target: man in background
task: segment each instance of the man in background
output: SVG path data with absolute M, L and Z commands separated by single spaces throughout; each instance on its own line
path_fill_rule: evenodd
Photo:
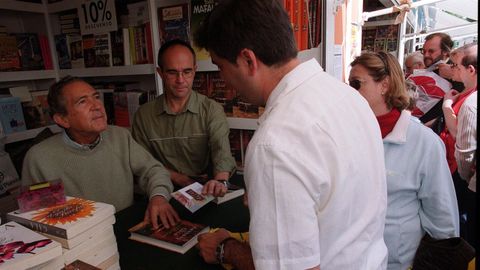
M 451 57 L 453 62 L 452 67 L 454 79 L 462 82 L 465 86 L 465 90 L 460 93 L 453 89 L 444 96 L 443 109 L 447 123 L 447 127 L 452 126 L 448 130 L 455 134 L 455 138 L 454 155 L 457 166 L 458 173 L 463 180 L 468 184 L 468 188 L 466 187 L 457 185 L 457 189 L 462 189 L 463 194 L 457 194 L 458 199 L 464 199 L 463 203 L 465 211 L 467 215 L 466 227 L 464 231 L 464 236 L 469 243 L 476 248 L 477 246 L 476 229 L 476 169 L 477 131 L 477 72 L 478 66 L 477 61 L 478 47 L 476 43 L 471 43 L 455 50 L 455 56 Z
M 136 141 L 143 146 L 171 172 L 171 180 L 177 187 L 183 187 L 192 183 L 199 177 L 210 176 L 204 187 L 204 193 L 222 197 L 226 192 L 227 181 L 235 169 L 235 162 L 230 150 L 229 137 L 229 127 L 222 106 L 213 100 L 192 90 L 192 86 L 196 69 L 195 52 L 189 44 L 181 40 L 173 40 L 165 43 L 159 50 L 157 71 L 162 79 L 165 93 L 155 100 L 141 106 L 135 115 L 132 127 L 132 134 Z
M 407 57 L 404 64 L 405 68 L 405 76 L 406 78 L 412 74 L 413 74 L 414 70 L 417 69 L 424 69 L 425 67 L 423 56 L 421 52 L 417 51 L 416 51 L 407 56 Z
M 230 263 L 237 269 L 355 269 L 386 269 L 387 251 L 383 238 L 386 209 L 386 184 L 383 148 L 378 124 L 366 101 L 353 89 L 324 72 L 316 60 L 312 59 L 302 64 L 297 57 L 297 49 L 289 18 L 280 1 L 262 0 L 224 0 L 217 5 L 195 35 L 195 44 L 208 50 L 213 63 L 217 65 L 223 78 L 247 101 L 256 105 L 266 105 L 258 127 L 248 146 L 244 173 L 250 211 L 249 244 L 229 238 L 227 233 L 203 234 L 199 239 L 200 253 L 208 263 Z
M 24 160 L 22 172 L 22 185 L 28 185 L 49 180 L 62 179 L 66 195 L 107 203 L 114 205 L 117 212 L 126 208 L 132 204 L 134 199 L 134 176 L 138 177 L 139 186 L 144 190 L 149 197 L 149 203 L 144 219 L 151 222 L 154 227 L 158 227 L 158 219 L 167 228 L 175 224 L 179 218 L 177 214 L 168 202 L 173 188 L 168 171 L 141 146 L 134 141 L 127 129 L 115 126 L 108 126 L 105 109 L 98 93 L 92 86 L 79 78 L 67 76 L 50 87 L 48 95 L 48 101 L 51 115 L 56 124 L 63 128 L 63 132 L 53 136 L 32 147 L 27 153 Z

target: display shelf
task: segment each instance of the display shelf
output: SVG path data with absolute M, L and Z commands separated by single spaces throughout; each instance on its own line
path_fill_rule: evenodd
M 20 1 L 12 0 L 1 0 L 0 7 L 0 9 L 3 9 L 16 11 L 27 12 L 39 13 L 43 13 L 45 12 L 45 8 L 43 4 L 39 3 L 33 3 Z
M 246 118 L 227 117 L 227 121 L 229 125 L 230 129 L 234 129 L 251 130 L 256 130 L 258 126 L 258 119 Z
M 73 9 L 78 7 L 78 2 L 76 1 L 59 1 L 61 2 L 57 2 L 48 4 L 47 9 L 49 13 L 55 13 L 67 10 Z
M 31 80 L 52 79 L 56 78 L 56 74 L 54 70 L 34 70 L 32 71 L 18 71 L 4 72 L 0 72 L 0 82 L 22 81 Z
M 80 77 L 90 77 L 113 76 L 117 76 L 140 75 L 151 75 L 155 74 L 155 69 L 153 64 L 145 64 L 141 65 L 116 66 L 112 67 L 97 67 L 77 69 L 63 69 L 59 71 L 61 77 L 68 75 Z
M 5 142 L 5 144 L 21 141 L 31 139 L 35 137 L 42 131 L 46 128 L 48 128 L 54 133 L 62 132 L 60 131 L 62 130 L 59 126 L 55 125 L 49 125 L 51 126 L 42 127 L 14 133 L 6 135 Z

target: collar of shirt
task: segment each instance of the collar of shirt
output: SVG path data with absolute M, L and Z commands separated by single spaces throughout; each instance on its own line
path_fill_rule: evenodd
M 323 71 L 322 67 L 318 63 L 315 59 L 311 59 L 307 61 L 300 64 L 284 76 L 277 85 L 271 93 L 266 103 L 264 112 L 260 118 L 259 117 L 258 123 L 261 124 L 267 118 L 269 114 L 275 106 L 275 104 L 305 81 L 319 72 Z
M 411 119 L 411 112 L 407 110 L 402 110 L 401 113 L 400 117 L 396 123 L 393 129 L 383 140 L 386 142 L 398 144 L 402 144 L 406 143 L 408 127 Z
M 63 139 L 66 144 L 76 149 L 84 151 L 88 151 L 92 150 L 101 142 L 102 138 L 102 134 L 91 144 L 80 144 L 71 139 L 65 130 L 63 130 Z
M 199 94 L 196 92 L 192 90 L 185 107 L 182 111 L 182 113 L 186 112 L 187 110 L 193 113 L 198 113 L 199 111 L 200 104 L 199 99 Z M 167 105 L 165 97 L 165 93 L 157 98 L 156 106 L 155 110 L 157 113 L 157 115 L 164 114 L 164 113 L 169 114 L 174 114 Z

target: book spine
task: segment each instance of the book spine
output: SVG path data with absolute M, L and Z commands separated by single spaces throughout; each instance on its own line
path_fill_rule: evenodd
M 38 232 L 48 234 L 62 238 L 67 239 L 67 234 L 66 230 L 50 225 L 42 223 L 24 219 L 13 215 L 7 215 L 7 219 L 13 221 L 14 221 L 26 227 Z

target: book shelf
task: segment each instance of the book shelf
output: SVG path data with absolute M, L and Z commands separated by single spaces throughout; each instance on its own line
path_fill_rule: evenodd
M 28 85 L 30 91 L 47 89 L 50 85 L 64 76 L 69 75 L 86 78 L 88 81 L 98 79 L 107 79 L 113 81 L 124 81 L 138 78 L 148 82 L 143 84 L 155 89 L 158 95 L 163 92 L 161 80 L 156 71 L 156 53 L 160 46 L 159 26 L 157 13 L 159 8 L 191 2 L 188 0 L 144 0 L 147 5 L 152 34 L 151 41 L 154 54 L 153 63 L 119 66 L 63 69 L 59 68 L 59 64 L 54 36 L 60 33 L 59 13 L 78 8 L 78 2 L 66 0 L 48 4 L 48 0 L 44 0 L 40 3 L 25 2 L 17 0 L 0 0 L 0 25 L 6 26 L 8 33 L 32 33 L 41 34 L 47 37 L 51 55 L 52 69 L 42 70 L 0 71 L 0 88 Z M 33 129 L 6 135 L 5 144 L 34 138 L 39 132 L 48 127 L 54 132 L 58 132 L 62 129 L 55 125 Z M 232 117 L 227 117 L 231 129 L 252 130 L 257 129 L 257 119 Z M 218 71 L 218 67 L 209 60 L 197 60 L 197 72 Z M 320 47 L 299 52 L 300 60 L 305 61 L 311 58 L 320 59 Z M 125 1 L 129 3 L 137 1 Z

